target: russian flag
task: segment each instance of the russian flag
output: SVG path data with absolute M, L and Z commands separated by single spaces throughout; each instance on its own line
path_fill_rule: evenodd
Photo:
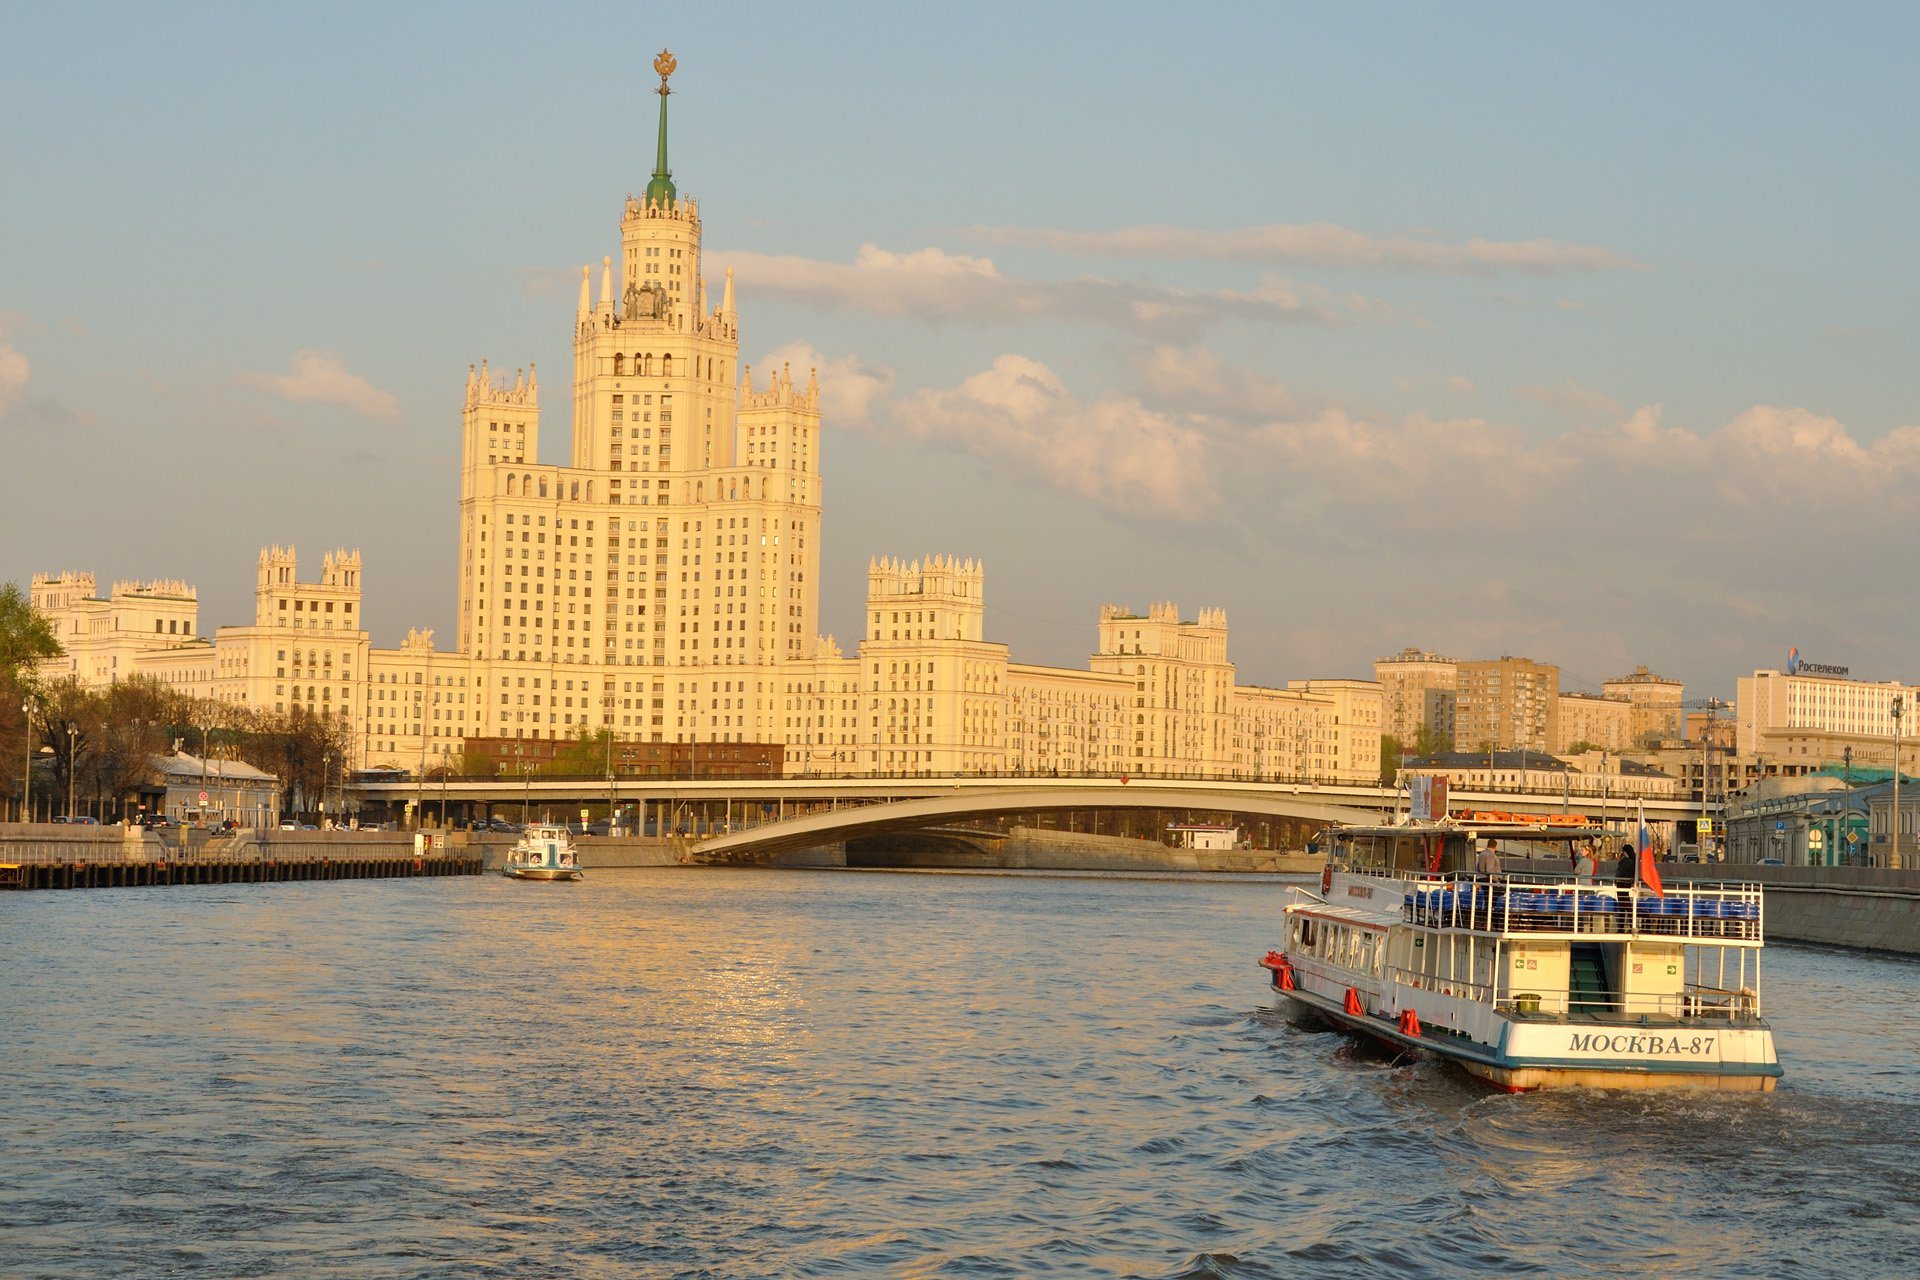
M 1664 889 L 1655 864 L 1650 831 L 1645 818 L 1643 800 L 1639 807 L 1638 827 L 1636 841 L 1638 853 L 1640 880 L 1649 887 L 1656 896 L 1664 897 Z

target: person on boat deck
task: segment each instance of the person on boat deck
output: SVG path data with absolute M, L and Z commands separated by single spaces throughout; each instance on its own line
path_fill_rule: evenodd
M 1622 891 L 1631 893 L 1636 885 L 1637 875 L 1637 856 L 1633 843 L 1623 843 L 1621 847 L 1621 855 L 1615 867 L 1614 877 L 1617 887 Z
M 1593 885 L 1597 871 L 1597 851 L 1593 841 L 1588 841 L 1581 846 L 1574 860 L 1574 871 L 1577 884 L 1583 886 Z
M 1476 873 L 1490 878 L 1498 876 L 1502 869 L 1497 839 L 1489 838 L 1479 853 L 1476 864 Z

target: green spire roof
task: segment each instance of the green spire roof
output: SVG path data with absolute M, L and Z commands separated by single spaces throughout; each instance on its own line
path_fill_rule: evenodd
M 671 91 L 668 85 L 668 79 L 677 64 L 670 53 L 664 51 L 655 61 L 655 69 L 661 76 L 661 84 L 656 92 L 660 95 L 660 106 L 656 164 L 645 192 L 645 203 L 671 205 L 676 201 L 677 193 L 668 164 L 667 99 Z

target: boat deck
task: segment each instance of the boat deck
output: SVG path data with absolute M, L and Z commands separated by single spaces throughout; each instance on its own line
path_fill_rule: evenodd
M 1759 944 L 1762 939 L 1761 891 L 1757 885 L 1675 885 L 1661 897 L 1645 891 L 1501 877 L 1493 880 L 1414 880 L 1404 893 L 1402 916 L 1407 922 L 1437 928 L 1487 934 L 1654 936 L 1731 944 Z

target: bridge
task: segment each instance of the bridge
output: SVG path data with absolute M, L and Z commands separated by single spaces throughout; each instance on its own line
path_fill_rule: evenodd
M 521 774 L 485 778 L 403 779 L 359 782 L 349 788 L 348 797 L 396 814 L 410 801 L 429 819 L 493 815 L 559 822 L 620 809 L 623 824 L 638 832 L 713 837 L 694 851 L 705 860 L 754 859 L 847 839 L 1024 813 L 1160 811 L 1321 825 L 1383 820 L 1406 806 L 1406 792 L 1376 784 L 1183 777 L 908 775 L 755 778 L 559 777 Z M 1634 822 L 1637 809 L 1615 796 L 1604 806 L 1599 797 L 1488 790 L 1455 790 L 1451 807 L 1539 815 L 1576 811 L 1620 827 Z M 1649 823 L 1691 822 L 1700 816 L 1696 805 L 1676 796 L 1646 802 Z
M 694 846 L 693 855 L 702 862 L 753 859 L 879 834 L 920 830 L 956 819 L 993 818 L 1001 815 L 1086 810 L 1167 810 L 1225 812 L 1247 817 L 1292 819 L 1324 826 L 1369 821 L 1378 816 L 1369 810 L 1331 805 L 1297 795 L 1240 793 L 1228 802 L 1214 791 L 1144 786 L 1108 780 L 1104 786 L 1030 787 L 995 790 L 974 789 L 947 795 L 880 802 L 807 814 L 723 834 Z

